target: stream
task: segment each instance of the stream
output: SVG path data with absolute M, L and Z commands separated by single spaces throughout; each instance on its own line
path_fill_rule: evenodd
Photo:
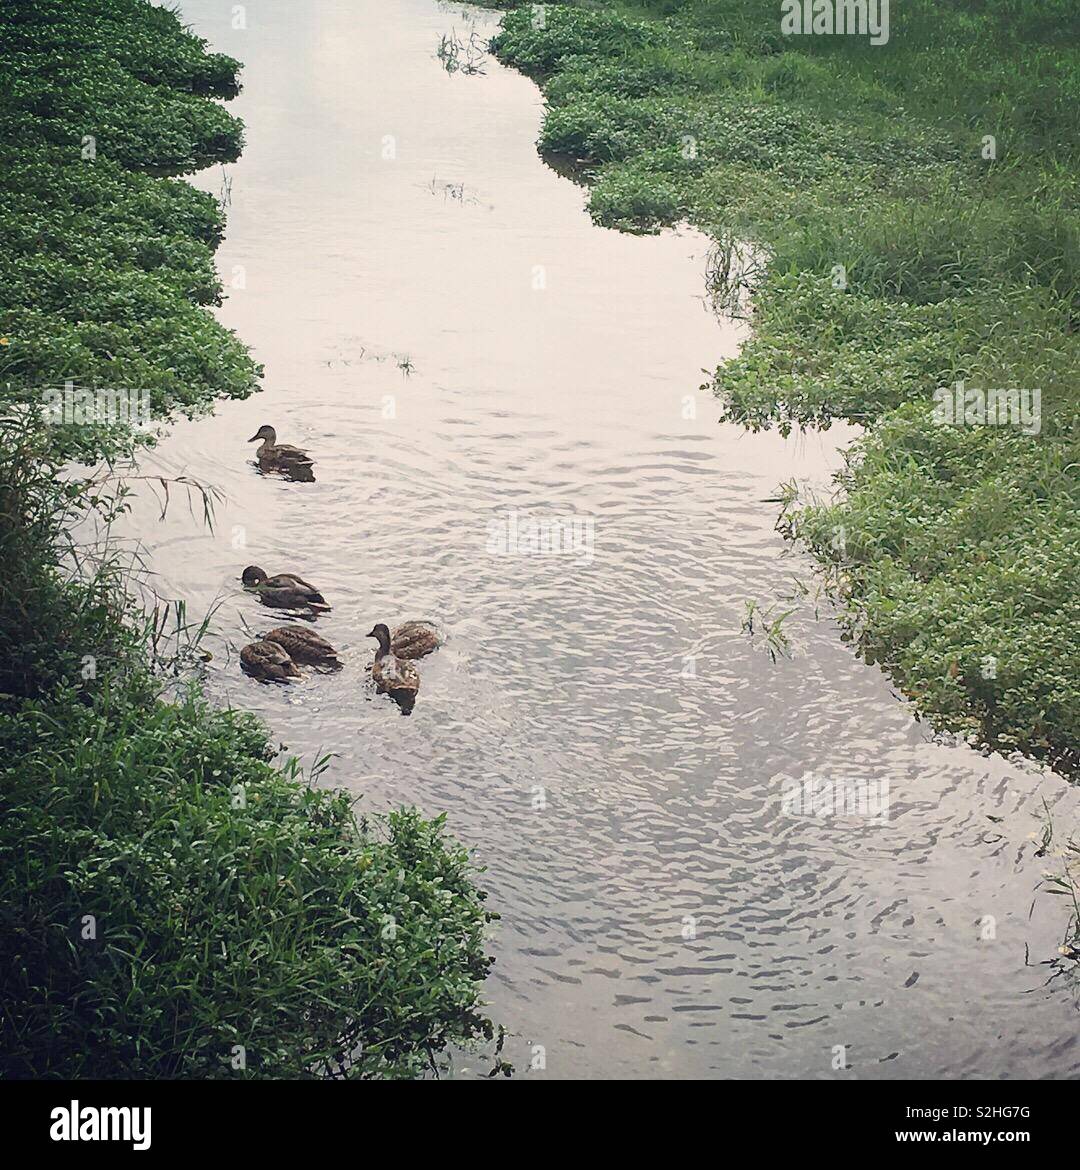
M 545 165 L 535 149 L 543 101 L 534 83 L 485 56 L 477 72 L 447 70 L 436 53 L 443 35 L 487 41 L 498 16 L 430 0 L 252 0 L 241 9 L 222 0 L 181 0 L 195 32 L 244 63 L 242 95 L 228 106 L 248 124 L 241 161 L 193 180 L 231 203 L 218 264 L 228 295 L 220 314 L 267 367 L 263 393 L 177 425 L 142 461 L 143 474 L 189 475 L 222 491 L 213 531 L 175 495 L 165 517 L 145 490 L 118 532 L 144 549 L 159 595 L 183 599 L 196 622 L 214 606 L 205 684 L 215 701 L 258 712 L 281 743 L 309 764 L 324 752 L 336 757 L 319 780 L 361 795 L 363 812 L 414 803 L 474 849 L 495 911 L 488 1013 L 510 1032 L 504 1053 L 520 1077 L 1062 1077 L 1080 1073 L 1076 995 L 1050 975 L 1069 907 L 1035 889 L 1055 858 L 1036 856 L 1045 802 L 1061 827 L 1076 825 L 1077 794 L 1055 775 L 934 739 L 877 669 L 855 659 L 803 559 L 775 531 L 777 485 L 793 477 L 825 491 L 853 427 L 785 439 L 722 425 L 702 372 L 736 351 L 746 326 L 716 318 L 704 293 L 708 240 L 686 229 L 638 239 L 591 225 L 583 190 Z M 244 565 L 301 573 L 334 605 L 314 627 L 343 651 L 345 669 L 285 688 L 260 685 L 239 671 L 238 647 L 282 619 L 239 587 Z M 446 646 L 420 663 L 422 691 L 410 718 L 366 686 L 374 622 L 432 618 L 447 634 Z M 247 440 L 265 422 L 317 460 L 312 484 L 257 474 Z M 783 802 L 784 787 L 809 775 L 836 791 L 888 794 L 884 810 L 816 815 Z M 742 631 L 748 600 L 780 615 L 791 648 L 772 659 L 764 636 Z M 537 556 L 531 534 L 555 523 L 570 547 Z M 458 1053 L 454 1075 L 483 1075 L 485 1061 Z

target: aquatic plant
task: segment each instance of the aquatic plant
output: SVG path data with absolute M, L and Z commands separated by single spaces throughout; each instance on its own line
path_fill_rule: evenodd
M 456 29 L 441 36 L 436 52 L 438 58 L 448 74 L 461 73 L 468 76 L 483 75 L 486 56 L 485 47 L 474 28 L 470 30 L 468 41 L 458 36 Z
M 771 660 L 775 664 L 779 657 L 793 657 L 791 640 L 784 627 L 784 622 L 795 612 L 792 608 L 776 614 L 771 605 L 763 606 L 755 600 L 746 600 L 744 604 L 745 610 L 740 632 L 746 633 L 752 642 L 760 632 L 763 639 L 763 645 Z
M 1067 839 L 1056 854 L 1061 863 L 1057 870 L 1044 870 L 1041 881 L 1036 888 L 1046 894 L 1066 897 L 1071 903 L 1072 911 L 1058 949 L 1058 958 L 1044 961 L 1055 969 L 1050 980 L 1065 974 L 1080 975 L 1080 842 L 1074 836 Z M 1044 816 L 1041 832 L 1030 836 L 1040 842 L 1034 853 L 1035 857 L 1044 858 L 1050 855 L 1055 839 L 1055 827 L 1049 807 L 1043 800 Z

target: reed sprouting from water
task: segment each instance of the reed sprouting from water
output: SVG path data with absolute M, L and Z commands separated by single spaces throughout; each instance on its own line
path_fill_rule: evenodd
M 436 54 L 447 73 L 453 74 L 458 72 L 469 76 L 483 74 L 486 55 L 486 47 L 473 28 L 467 40 L 460 37 L 455 29 L 448 34 L 442 34 Z

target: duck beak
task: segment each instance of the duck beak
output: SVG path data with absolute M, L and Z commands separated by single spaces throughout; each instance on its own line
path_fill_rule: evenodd
M 251 437 L 253 438 L 248 440 L 249 444 L 251 442 L 257 441 L 260 437 L 259 433 Z
M 367 637 L 377 637 L 377 635 L 374 629 L 373 630 L 369 632 L 369 634 L 365 636 Z

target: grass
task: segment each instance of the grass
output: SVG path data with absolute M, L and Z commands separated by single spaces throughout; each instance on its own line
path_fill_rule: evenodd
M 444 836 L 443 824 L 404 809 L 376 825 L 356 822 L 348 796 L 307 788 L 295 768 L 272 768 L 264 730 L 245 714 L 211 709 L 194 692 L 180 702 L 162 702 L 145 678 L 109 675 L 87 696 L 63 689 L 23 707 L 4 723 L 5 764 L 0 770 L 0 902 L 5 906 L 5 961 L 0 977 L 0 1074 L 9 1077 L 413 1077 L 428 1071 L 446 1044 L 492 1037 L 491 1024 L 478 1012 L 477 991 L 489 968 L 484 939 L 488 919 L 467 852 Z
M 315 789 L 292 758 L 277 767 L 266 729 L 245 713 L 212 709 L 189 678 L 200 631 L 179 605 L 147 615 L 135 607 L 126 590 L 131 569 L 106 543 L 89 548 L 73 535 L 122 512 L 140 476 L 119 471 L 147 435 L 108 421 L 50 424 L 41 408 L 46 390 L 70 379 L 78 389 L 147 389 L 154 419 L 209 409 L 217 398 L 251 394 L 260 374 L 243 344 L 209 314 L 221 296 L 212 256 L 222 234 L 224 207 L 174 176 L 237 156 L 241 125 L 211 99 L 236 93 L 238 65 L 184 31 L 173 13 L 140 0 L 15 0 L 0 17 L 1 82 L 9 99 L 0 115 L 0 224 L 6 243 L 0 262 L 0 783 L 0 1076 L 33 1078 L 292 1077 L 414 1077 L 444 1066 L 448 1049 L 494 1039 L 481 1005 L 489 914 L 471 857 L 434 821 L 406 808 L 382 818 L 358 818 L 347 796 Z M 211 521 L 214 491 L 183 478 L 148 481 L 167 508 L 171 486 L 195 493 Z M 69 460 L 102 461 L 90 472 Z
M 492 45 L 498 57 L 539 80 L 547 100 L 540 150 L 572 161 L 590 182 L 589 212 L 604 227 L 646 233 L 685 220 L 714 237 L 712 276 L 717 303 L 751 304 L 753 333 L 738 356 L 720 366 L 711 382 L 726 419 L 752 429 L 826 427 L 839 418 L 865 426 L 828 501 L 788 498 L 780 528 L 815 552 L 835 590 L 854 646 L 888 671 L 926 720 L 988 749 L 1022 752 L 1075 776 L 1080 770 L 1080 634 L 1074 583 L 1080 575 L 1080 521 L 1077 517 L 1080 219 L 1077 214 L 1075 110 L 1080 91 L 1079 13 L 1072 3 L 990 0 L 972 6 L 932 0 L 893 5 L 890 40 L 879 47 L 858 36 L 782 36 L 779 6 L 746 0 L 604 0 L 535 8 L 511 3 Z M 935 425 L 932 395 L 961 380 L 973 388 L 1037 388 L 1041 393 L 1040 432 L 1026 436 L 1013 427 Z
M 82 0 L 8 4 L 0 24 L 0 83 L 7 97 L 0 115 L 0 225 L 5 241 L 0 268 L 0 406 L 40 405 L 44 389 L 71 380 L 87 388 L 136 388 L 148 390 L 156 417 L 206 410 L 219 397 L 244 397 L 257 389 L 259 370 L 240 341 L 204 310 L 222 299 L 212 256 L 223 231 L 222 210 L 212 198 L 174 177 L 202 166 L 235 160 L 242 146 L 242 124 L 210 98 L 236 93 L 238 62 L 206 51 L 202 42 L 184 31 L 174 13 L 133 0 L 97 4 Z M 124 443 L 124 428 L 49 427 L 57 449 L 91 460 Z

